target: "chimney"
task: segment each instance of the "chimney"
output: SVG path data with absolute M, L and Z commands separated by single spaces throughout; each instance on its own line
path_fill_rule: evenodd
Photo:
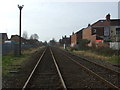
M 106 21 L 110 21 L 110 14 L 109 14 L 107 15 L 106 16 Z
M 65 37 L 66 39 L 66 34 Z
M 72 32 L 72 35 L 74 35 L 74 32 Z
M 88 24 L 88 28 L 89 27 L 92 25 Z

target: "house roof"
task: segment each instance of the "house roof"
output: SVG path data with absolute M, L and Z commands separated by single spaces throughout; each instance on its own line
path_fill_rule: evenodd
M 11 39 L 14 37 L 21 37 L 18 35 L 11 35 Z M 24 41 L 25 41 L 27 40 L 22 37 L 20 38 Z
M 112 19 L 109 21 L 103 20 L 99 20 L 91 25 L 92 26 L 110 26 L 108 25 L 113 26 L 120 26 L 120 19 Z
M 18 35 L 11 35 L 11 38 L 16 37 L 21 37 Z M 23 37 L 20 38 L 25 39 Z
M 11 38 L 16 37 L 14 36 L 20 37 L 17 35 L 11 35 Z
M 8 38 L 7 33 L 0 33 L 2 34 L 2 38 L 3 40 L 6 36 L 8 40 Z
M 113 26 L 117 26 L 115 25 L 120 26 L 120 19 L 113 19 L 112 21 L 111 19 L 110 25 Z
M 76 34 L 81 34 L 84 28 L 80 30 L 75 33 Z

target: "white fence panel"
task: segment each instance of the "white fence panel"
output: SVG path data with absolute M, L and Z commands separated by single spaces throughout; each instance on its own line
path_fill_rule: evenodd
M 110 42 L 110 48 L 117 50 L 119 50 L 120 48 L 120 42 Z

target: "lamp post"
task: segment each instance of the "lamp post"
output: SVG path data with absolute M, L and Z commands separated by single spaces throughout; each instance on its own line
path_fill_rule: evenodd
M 20 9 L 20 13 L 19 24 L 19 55 L 21 55 L 21 13 L 22 9 L 24 6 L 25 5 L 19 6 L 21 5 L 18 5 L 19 11 Z

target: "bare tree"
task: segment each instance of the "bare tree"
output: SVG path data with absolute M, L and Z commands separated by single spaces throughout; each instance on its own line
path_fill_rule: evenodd
M 56 41 L 53 37 L 53 39 L 49 41 L 49 44 L 53 46 L 54 46 L 56 45 Z
M 34 39 L 38 40 L 39 38 L 40 37 L 36 34 L 34 34 Z
M 30 39 L 37 40 L 39 39 L 39 36 L 36 34 L 32 34 L 30 37 Z
M 27 31 L 24 31 L 22 36 L 24 39 L 28 39 L 28 36 Z
M 33 33 L 30 37 L 31 40 L 35 39 L 33 37 Z

